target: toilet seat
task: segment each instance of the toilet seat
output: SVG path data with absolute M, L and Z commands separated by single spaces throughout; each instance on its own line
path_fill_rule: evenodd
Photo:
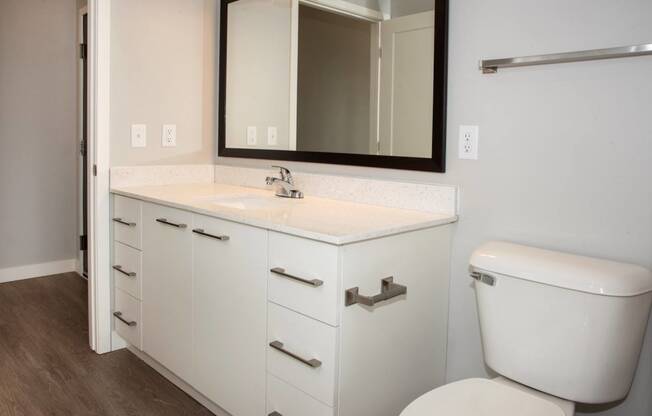
M 518 388 L 510 385 L 511 382 L 505 382 L 500 379 L 494 380 L 475 378 L 460 381 L 442 386 L 423 395 L 414 401 L 399 416 L 572 416 L 552 400 L 545 400 L 542 393 L 528 392 L 526 388 Z

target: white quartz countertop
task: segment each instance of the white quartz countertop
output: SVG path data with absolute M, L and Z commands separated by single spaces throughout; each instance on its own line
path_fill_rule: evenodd
M 288 199 L 276 197 L 272 191 L 213 183 L 148 186 L 140 186 L 112 188 L 112 193 L 227 220 L 337 245 L 342 245 L 420 229 L 428 228 L 455 222 L 458 218 L 453 215 L 432 213 L 413 210 L 392 208 L 307 196 L 303 199 Z

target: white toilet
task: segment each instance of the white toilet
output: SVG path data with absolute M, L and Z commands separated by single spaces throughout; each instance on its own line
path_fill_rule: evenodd
M 604 403 L 619 400 L 627 395 L 635 373 L 652 304 L 652 273 L 643 267 L 545 250 L 502 242 L 489 242 L 477 249 L 470 258 L 471 274 L 474 279 L 485 361 L 490 368 L 502 376 L 494 379 L 468 379 L 442 386 L 419 397 L 402 412 L 400 416 L 573 416 L 576 403 Z

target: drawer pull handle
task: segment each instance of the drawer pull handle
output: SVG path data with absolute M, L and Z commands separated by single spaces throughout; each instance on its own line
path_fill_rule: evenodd
M 123 269 L 121 265 L 115 265 L 111 267 L 113 268 L 113 269 L 127 276 L 131 277 L 135 277 L 137 273 L 133 272 L 128 272 Z
M 279 351 L 284 354 L 289 356 L 300 362 L 309 366 L 313 368 L 319 368 L 322 364 L 320 360 L 314 359 L 305 359 L 285 349 L 283 343 L 279 341 L 274 341 L 270 343 L 269 342 L 269 346 Z
M 202 229 L 192 229 L 193 233 L 222 241 L 227 241 L 231 238 L 230 237 L 226 235 L 216 235 L 208 233 L 207 233 Z
M 178 223 L 174 223 L 169 221 L 165 218 L 157 218 L 156 221 L 163 224 L 171 226 L 177 228 L 184 229 L 188 226 L 186 224 Z
M 282 414 L 276 411 L 273 412 L 268 415 L 269 416 L 283 416 Z
M 381 280 L 381 293 L 374 296 L 364 296 L 359 294 L 359 288 L 357 287 L 346 290 L 345 295 L 345 305 L 350 306 L 359 303 L 368 306 L 374 306 L 379 303 L 407 293 L 407 287 L 393 282 L 393 277 L 389 277 Z
M 125 320 L 122 316 L 122 313 L 118 311 L 114 312 L 112 315 L 121 321 L 125 324 L 130 327 L 136 326 L 138 324 L 134 321 L 129 321 Z
M 133 222 L 129 222 L 124 220 L 121 218 L 113 218 L 112 220 L 117 223 L 131 227 L 135 227 L 137 224 Z
M 270 272 L 298 282 L 306 284 L 311 286 L 316 287 L 322 286 L 324 282 L 318 279 L 310 279 L 312 280 L 302 278 L 291 274 L 286 273 L 285 269 L 278 267 L 270 269 Z

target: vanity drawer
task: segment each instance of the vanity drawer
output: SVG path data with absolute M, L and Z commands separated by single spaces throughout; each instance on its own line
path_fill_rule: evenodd
M 114 240 L 125 244 L 137 249 L 141 249 L 141 202 L 137 200 L 116 195 L 113 196 L 113 230 Z
M 141 331 L 142 327 L 140 310 L 141 302 L 128 294 L 119 289 L 115 289 L 115 296 L 114 319 L 116 332 L 126 341 L 141 350 Z
M 141 262 L 141 257 L 142 253 L 138 250 L 119 242 L 114 242 L 114 249 L 113 254 L 114 258 L 112 267 L 115 287 L 126 292 L 137 299 L 141 299 L 141 277 L 142 273 Z
M 314 397 L 326 404 L 334 405 L 336 391 L 335 387 L 337 362 L 337 346 L 338 328 L 333 327 L 272 303 L 268 303 L 268 329 L 267 368 L 268 372 Z
M 338 250 L 336 246 L 274 232 L 269 233 L 269 277 L 268 296 L 269 300 L 334 326 L 339 326 L 338 309 L 338 296 L 341 292 L 338 274 Z
M 267 375 L 267 410 L 266 414 L 270 416 L 335 416 L 334 409 L 320 402 L 272 375 Z

